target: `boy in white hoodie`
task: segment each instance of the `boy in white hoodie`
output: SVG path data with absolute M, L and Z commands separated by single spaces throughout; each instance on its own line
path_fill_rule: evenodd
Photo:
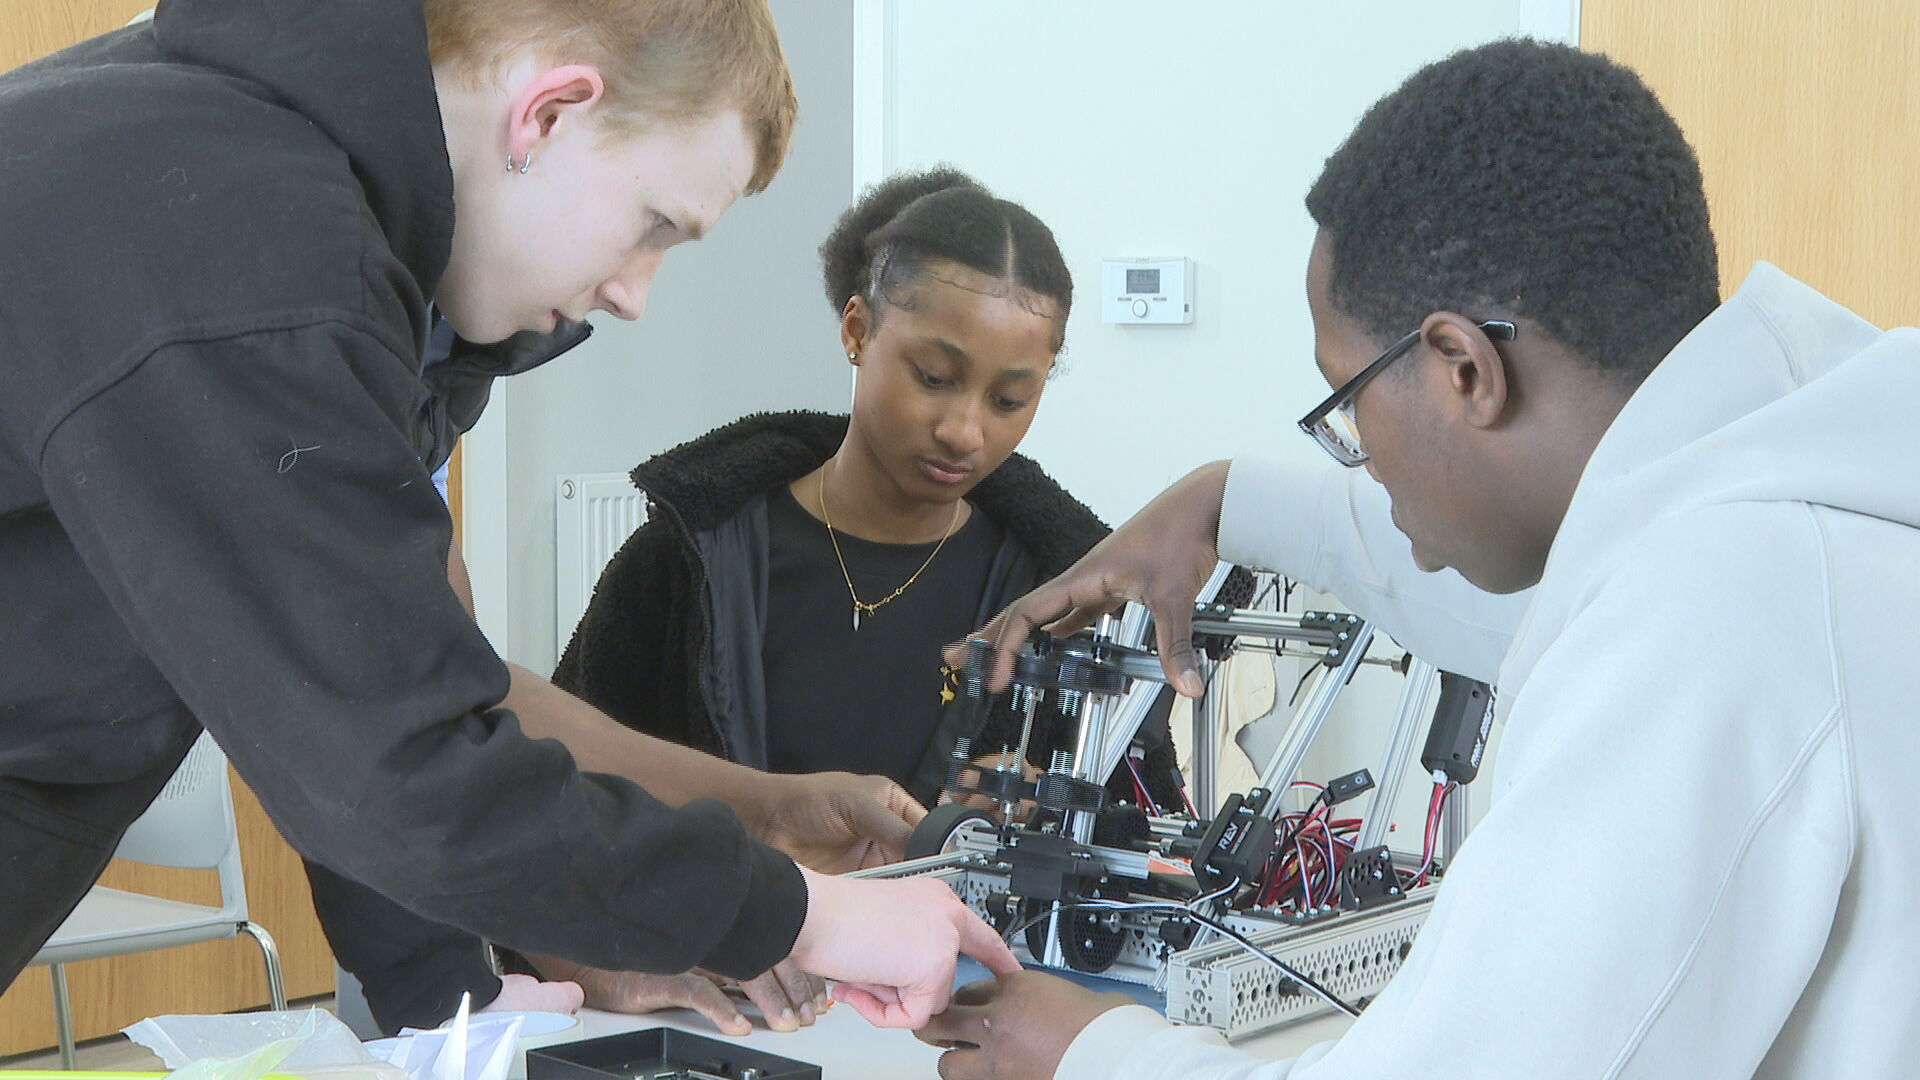
M 1068 632 L 1120 597 L 1145 599 L 1158 616 L 1161 652 L 1177 685 L 1196 691 L 1184 612 L 1215 557 L 1281 569 L 1334 594 L 1440 665 L 1495 682 L 1504 735 L 1491 809 L 1455 859 L 1407 964 L 1343 1037 L 1289 1062 L 1257 1061 L 1204 1030 L 1172 1027 L 1151 1011 L 1032 972 L 966 988 L 921 1036 L 956 1048 L 941 1060 L 948 1080 L 1343 1077 L 1900 1077 L 1920 1071 L 1920 937 L 1911 908 L 1920 890 L 1920 710 L 1905 675 L 1920 631 L 1920 332 L 1879 330 L 1764 262 L 1723 305 L 1697 165 L 1677 127 L 1631 71 L 1565 47 L 1511 40 L 1463 52 L 1419 72 L 1365 116 L 1307 197 L 1320 231 L 1307 268 L 1319 368 L 1337 392 L 1301 423 L 1338 464 L 1214 463 L 1176 484 L 1061 578 L 1024 599 L 986 631 L 1015 644 L 1035 625 Z

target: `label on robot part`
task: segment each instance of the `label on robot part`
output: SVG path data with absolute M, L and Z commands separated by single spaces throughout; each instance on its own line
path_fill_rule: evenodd
M 1155 853 L 1149 853 L 1147 867 L 1149 873 L 1169 874 L 1190 877 L 1194 876 L 1191 861 L 1187 859 L 1171 858 Z

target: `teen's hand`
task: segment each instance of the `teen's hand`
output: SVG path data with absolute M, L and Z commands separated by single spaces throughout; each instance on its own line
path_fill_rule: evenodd
M 576 1013 L 583 1003 L 583 988 L 566 976 L 552 976 L 552 981 L 516 973 L 500 976 L 501 988 L 499 993 L 491 1002 L 473 1011 L 480 1012 L 543 1011 L 570 1014 Z
M 938 800 L 941 804 L 959 802 L 973 809 L 978 809 L 998 817 L 1001 811 L 1001 804 L 984 795 L 974 794 L 959 796 L 949 789 L 943 789 Z M 992 754 L 973 759 L 971 770 L 963 770 L 960 778 L 964 783 L 973 784 L 984 774 L 998 771 L 1002 755 Z M 1029 763 L 1022 762 L 1022 778 L 1028 782 L 1035 782 L 1041 774 L 1041 770 Z M 1020 804 L 1021 810 L 1032 806 L 1031 800 L 1023 800 Z
M 808 889 L 807 915 L 792 951 L 791 961 L 810 973 L 838 981 L 833 994 L 878 1027 L 916 1028 L 948 1005 L 958 955 L 969 955 L 997 974 L 1018 971 L 1020 965 L 1001 938 L 941 881 L 926 879 L 862 880 L 821 875 L 802 869 Z
M 914 827 L 927 813 L 902 787 L 884 777 L 827 772 L 795 775 L 769 774 L 759 777 L 767 794 L 758 814 L 741 814 L 758 839 L 785 852 L 802 866 L 825 873 L 842 873 L 901 860 Z
M 1052 975 L 1022 971 L 967 985 L 954 993 L 950 1006 L 914 1034 L 924 1042 L 948 1049 L 937 1065 L 942 1080 L 1050 1080 L 1070 1044 L 1091 1021 L 1108 1010 L 1133 1003 L 1125 994 L 1097 993 Z
M 1218 561 L 1217 534 L 1229 463 L 1222 460 L 1202 467 L 1172 485 L 1057 578 L 1022 597 L 974 635 L 997 645 L 989 688 L 1004 689 L 1012 673 L 1014 657 L 1036 627 L 1063 636 L 1083 628 L 1124 601 L 1143 602 L 1154 615 L 1160 660 L 1173 686 L 1185 696 L 1198 697 L 1203 690 L 1191 641 L 1192 604 Z M 956 666 L 966 663 L 965 648 L 949 648 L 946 662 Z
M 823 982 L 786 961 L 756 978 L 744 981 L 732 980 L 699 970 L 673 975 L 597 969 L 551 957 L 529 957 L 535 968 L 550 977 L 563 976 L 583 988 L 587 1007 L 633 1015 L 669 1008 L 690 1008 L 702 1014 L 723 1034 L 743 1036 L 751 1032 L 752 1024 L 722 988 L 736 984 L 757 1007 L 771 1030 L 786 1032 L 810 1025 L 831 1003 Z

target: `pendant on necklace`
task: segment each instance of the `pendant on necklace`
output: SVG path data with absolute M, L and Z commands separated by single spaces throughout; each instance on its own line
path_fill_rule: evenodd
M 861 611 L 857 604 L 852 607 L 852 629 L 857 632 L 860 628 L 861 616 Z

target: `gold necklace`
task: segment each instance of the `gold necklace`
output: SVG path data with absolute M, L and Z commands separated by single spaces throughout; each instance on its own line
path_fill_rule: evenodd
M 953 533 L 958 520 L 962 500 L 957 500 L 947 529 L 925 561 L 905 582 L 885 597 L 875 602 L 865 602 L 859 598 L 839 545 L 827 506 L 825 488 L 828 466 L 822 466 L 818 495 L 823 519 L 828 529 L 829 537 L 852 601 L 852 627 L 856 632 L 860 627 L 862 615 L 872 616 L 880 608 L 901 596 L 927 568 Z

